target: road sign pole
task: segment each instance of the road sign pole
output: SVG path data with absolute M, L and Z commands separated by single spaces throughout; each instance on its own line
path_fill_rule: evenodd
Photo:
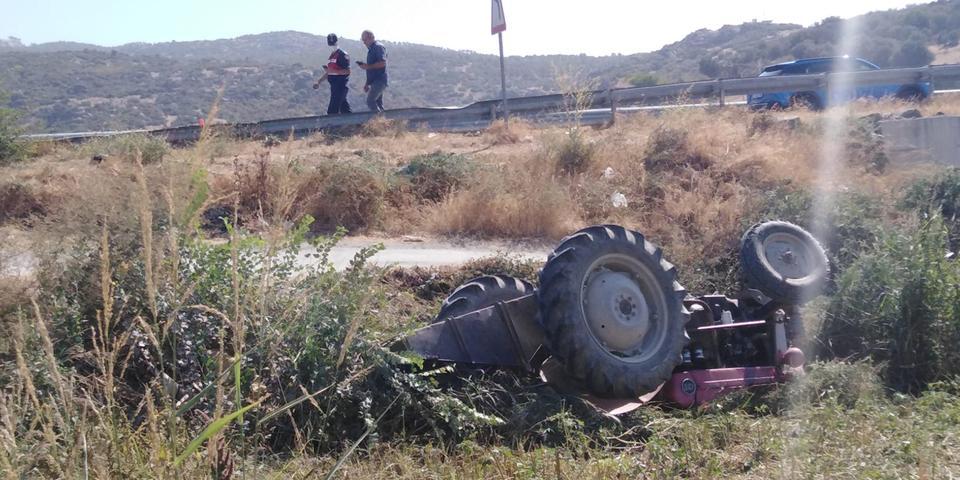
M 498 35 L 500 62 L 502 98 L 502 113 L 505 124 L 508 123 L 509 112 L 507 102 L 506 81 L 505 72 L 502 33 L 506 28 L 506 24 L 502 4 L 502 0 L 492 0 L 491 32 Z
M 505 73 L 502 32 L 498 32 L 500 63 L 501 76 L 502 98 L 502 105 L 503 117 L 506 125 L 508 122 L 509 112 L 507 102 L 507 97 Z

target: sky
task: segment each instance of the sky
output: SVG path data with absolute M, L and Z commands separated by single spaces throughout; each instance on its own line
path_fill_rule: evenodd
M 0 0 L 0 38 L 18 37 L 25 43 L 72 41 L 112 46 L 133 42 L 156 42 L 219 39 L 273 31 L 294 30 L 320 35 L 334 32 L 345 38 L 358 39 L 362 30 L 370 29 L 382 40 L 416 43 L 491 54 L 497 52 L 497 38 L 490 34 L 491 0 L 155 0 L 147 2 L 127 0 Z M 505 55 L 570 54 L 606 55 L 613 53 L 629 54 L 656 50 L 698 29 L 761 20 L 809 25 L 829 16 L 850 17 L 870 11 L 899 8 L 919 1 L 881 0 L 806 0 L 802 1 L 764 0 L 693 1 L 689 0 L 642 1 L 636 0 L 503 0 L 507 29 L 503 34 Z

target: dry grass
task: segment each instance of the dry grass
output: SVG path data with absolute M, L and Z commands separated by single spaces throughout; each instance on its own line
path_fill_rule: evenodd
M 4 205 L 0 213 L 0 225 L 10 221 L 25 220 L 31 217 L 44 215 L 49 201 L 43 197 L 41 193 L 36 192 L 32 186 L 18 183 L 2 183 L 0 186 L 0 205 Z
M 955 64 L 960 62 L 960 46 L 955 46 L 951 47 L 940 45 L 932 45 L 927 48 L 934 54 L 934 59 L 930 64 Z
M 384 116 L 378 115 L 372 118 L 362 125 L 360 132 L 362 136 L 369 137 L 404 137 L 408 132 L 408 128 L 405 121 L 388 119 Z
M 484 132 L 484 141 L 492 145 L 496 145 L 515 144 L 526 139 L 531 139 L 535 131 L 535 127 L 525 120 L 519 119 L 513 119 L 508 123 L 502 120 L 495 120 Z
M 820 154 L 821 114 L 804 110 L 769 114 L 774 128 L 757 133 L 754 115 L 732 107 L 724 110 L 676 109 L 657 116 L 647 114 L 623 115 L 618 123 L 604 130 L 577 129 L 578 142 L 570 142 L 568 132 L 559 128 L 536 129 L 521 121 L 494 124 L 479 136 L 408 131 L 402 125 L 377 117 L 365 126 L 363 135 L 342 138 L 322 136 L 286 141 L 267 150 L 260 142 L 244 142 L 214 135 L 200 148 L 167 152 L 166 169 L 173 169 L 190 156 L 203 164 L 213 195 L 226 208 L 237 191 L 242 222 L 249 228 L 293 222 L 307 212 L 320 220 L 316 226 L 327 230 L 342 222 L 353 230 L 394 235 L 422 232 L 489 237 L 558 237 L 577 227 L 600 222 L 618 222 L 644 232 L 669 248 L 680 261 L 717 257 L 736 241 L 746 219 L 754 219 L 761 198 L 775 188 L 809 189 L 814 185 Z M 113 157 L 96 166 L 89 164 L 90 147 L 59 150 L 11 173 L 9 184 L 37 199 L 28 210 L 74 212 L 79 224 L 92 221 L 81 205 L 104 205 L 107 209 L 124 208 L 133 175 L 129 159 Z M 482 167 L 470 179 L 439 197 L 424 201 L 394 173 L 418 156 L 438 152 L 467 155 Z M 852 161 L 841 169 L 833 187 L 879 193 L 896 189 L 918 173 L 895 166 L 880 175 L 864 175 L 863 161 Z M 874 113 L 899 113 L 913 105 L 894 101 L 856 102 L 849 108 L 852 116 Z M 925 114 L 960 113 L 960 103 L 948 96 L 937 96 L 919 107 Z M 590 155 L 577 158 L 575 168 L 564 166 L 557 148 L 568 142 L 588 146 Z M 610 198 L 618 193 L 627 199 L 628 207 L 615 207 Z M 800 126 L 785 127 L 777 121 L 796 116 Z M 676 135 L 672 142 L 659 142 L 666 132 Z M 98 148 L 123 151 L 121 147 L 100 144 Z
M 558 238 L 576 228 L 579 218 L 575 215 L 576 207 L 562 180 L 555 177 L 549 167 L 544 165 L 542 158 L 522 159 L 506 159 L 501 168 L 494 167 L 479 172 L 462 189 L 452 192 L 447 198 L 430 209 L 427 228 L 436 233 L 488 237 L 511 237 L 515 238 L 534 237 Z

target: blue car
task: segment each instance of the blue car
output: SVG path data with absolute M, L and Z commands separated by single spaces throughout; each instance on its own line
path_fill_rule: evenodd
M 747 95 L 747 103 L 753 109 L 778 108 L 787 108 L 793 106 L 805 106 L 817 110 L 858 98 L 870 98 L 895 97 L 899 99 L 918 101 L 930 96 L 932 88 L 929 82 L 907 84 L 873 85 L 853 87 L 846 91 L 837 91 L 832 93 L 831 98 L 827 98 L 826 88 L 809 91 L 790 91 L 753 94 Z M 760 77 L 788 75 L 820 74 L 830 72 L 849 72 L 879 70 L 878 66 L 863 59 L 843 57 L 802 59 L 768 66 L 761 70 Z

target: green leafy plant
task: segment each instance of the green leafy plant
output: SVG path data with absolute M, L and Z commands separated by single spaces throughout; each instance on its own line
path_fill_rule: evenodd
M 472 161 L 464 155 L 440 152 L 439 151 L 429 154 L 416 156 L 400 171 L 400 175 L 407 177 L 412 185 L 414 194 L 420 199 L 437 202 L 443 199 L 450 191 L 464 183 L 475 167 Z
M 818 340 L 826 354 L 841 358 L 868 358 L 882 365 L 882 376 L 888 385 L 899 390 L 917 392 L 933 382 L 948 379 L 960 374 L 960 352 L 955 347 L 960 338 L 960 263 L 946 257 L 947 231 L 940 217 L 935 216 L 918 224 L 894 230 L 887 230 L 877 244 L 862 254 L 837 280 L 838 290 L 830 300 Z
M 960 168 L 952 168 L 935 177 L 921 180 L 909 186 L 903 198 L 899 203 L 900 208 L 917 211 L 924 217 L 940 214 L 949 230 L 951 249 L 956 251 L 960 246 Z
M 13 109 L 1 107 L 6 103 L 6 96 L 0 91 L 0 166 L 5 166 L 24 159 L 26 155 L 27 150 L 24 142 L 18 139 L 22 132 L 18 124 L 21 115 Z

